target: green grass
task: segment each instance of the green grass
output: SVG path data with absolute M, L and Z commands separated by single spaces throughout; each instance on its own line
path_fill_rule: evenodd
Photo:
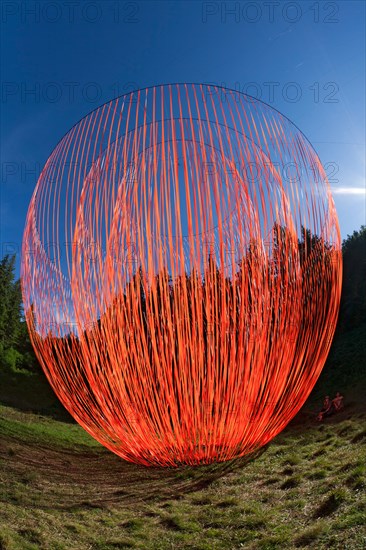
M 365 543 L 366 498 L 365 471 L 365 439 L 356 435 L 363 434 L 366 414 L 355 407 L 347 410 L 324 425 L 308 422 L 301 427 L 289 427 L 276 438 L 256 460 L 244 463 L 193 469 L 146 469 L 126 463 L 96 443 L 77 425 L 61 422 L 2 406 L 0 410 L 0 509 L 0 550 L 49 549 L 63 549 L 67 550 L 131 548 L 169 550 L 173 548 L 215 549 L 338 548 L 362 549 Z
M 26 443 L 30 443 L 33 445 L 60 446 L 58 447 L 75 449 L 75 446 L 84 446 L 95 449 L 101 449 L 100 445 L 75 423 L 52 422 L 50 418 L 28 413 L 23 413 L 11 408 L 0 405 L 0 433 L 2 437 L 9 438 L 14 437 Z
M 0 431 L 0 550 L 105 550 L 133 548 L 158 550 L 185 549 L 203 550 L 311 548 L 315 549 L 360 550 L 366 547 L 366 434 L 364 326 L 344 335 L 334 343 L 328 362 L 310 398 L 296 419 L 253 460 L 196 468 L 163 469 L 139 467 L 125 462 L 101 446 L 74 422 L 58 402 L 45 379 L 36 374 L 13 372 L 0 373 L 0 404 Z M 347 408 L 322 424 L 315 423 L 313 412 L 317 410 L 325 393 L 332 393 L 339 390 L 345 394 Z
M 42 373 L 40 368 L 39 372 L 32 372 L 25 370 L 16 369 L 12 370 L 0 364 L 0 403 L 13 407 L 25 412 L 33 412 L 37 414 L 49 416 L 58 420 L 72 422 L 73 419 L 62 405 L 56 396 L 46 378 Z

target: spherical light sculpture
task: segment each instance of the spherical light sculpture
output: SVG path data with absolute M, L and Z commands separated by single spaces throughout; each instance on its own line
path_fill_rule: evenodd
M 326 175 L 318 157 L 306 138 L 289 120 L 264 103 L 238 92 L 208 85 L 176 84 L 137 90 L 101 106 L 82 119 L 60 141 L 46 163 L 31 199 L 24 232 L 21 273 L 24 309 L 34 348 L 50 383 L 62 403 L 85 430 L 106 447 L 128 461 L 149 465 L 197 464 L 228 460 L 257 450 L 281 431 L 304 404 L 322 369 L 335 331 L 341 288 L 341 246 L 337 218 Z

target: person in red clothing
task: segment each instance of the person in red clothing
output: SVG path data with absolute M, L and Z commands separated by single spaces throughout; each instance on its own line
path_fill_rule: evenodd
M 328 416 L 333 413 L 334 409 L 334 405 L 329 396 L 326 396 L 323 403 L 323 407 L 319 413 L 317 417 L 317 421 L 321 421 L 325 418 L 324 417 Z
M 336 412 L 337 412 L 341 411 L 344 407 L 344 397 L 339 393 L 341 392 L 337 392 L 335 397 L 332 401 L 335 411 Z

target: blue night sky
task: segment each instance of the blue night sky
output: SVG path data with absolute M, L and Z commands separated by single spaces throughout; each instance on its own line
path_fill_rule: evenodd
M 28 204 L 43 164 L 61 137 L 85 114 L 112 98 L 137 88 L 168 82 L 205 82 L 236 89 L 262 99 L 291 119 L 304 133 L 316 149 L 331 181 L 343 239 L 365 222 L 365 3 L 361 1 L 313 2 L 263 2 L 139 1 L 135 2 L 101 1 L 32 1 L 24 2 L 2 2 L 2 75 L 1 238 L 2 254 L 19 252 Z

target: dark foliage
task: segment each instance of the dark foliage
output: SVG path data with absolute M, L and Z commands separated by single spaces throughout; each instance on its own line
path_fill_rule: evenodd
M 5 256 L 0 262 L 0 372 L 16 372 L 18 377 L 26 370 L 30 373 L 44 377 L 32 347 L 23 313 L 20 281 L 15 279 L 15 256 Z M 343 242 L 343 287 L 339 323 L 335 339 L 335 348 L 345 332 L 356 329 L 364 323 L 366 318 L 366 227 L 362 226 Z M 230 279 L 224 277 L 213 258 L 210 259 L 206 274 L 201 275 L 195 272 L 186 275 L 187 281 L 188 303 L 190 294 L 198 293 L 202 295 L 202 302 L 210 299 L 213 289 L 204 284 L 208 278 L 216 287 L 216 292 L 222 284 L 228 286 L 226 310 L 229 310 L 237 302 L 239 290 Z M 314 271 L 317 254 L 311 254 L 319 247 L 326 255 L 331 247 L 304 229 L 299 242 L 300 260 L 304 274 Z M 123 301 L 129 300 L 137 291 L 141 294 L 140 313 L 147 337 L 149 332 L 146 322 L 146 308 L 149 297 L 146 293 L 142 270 L 136 272 L 122 296 L 116 298 L 116 304 L 103 315 L 111 315 L 114 306 L 123 307 Z M 279 245 L 289 238 L 286 228 L 274 226 L 274 232 L 271 270 L 275 278 L 283 268 L 283 248 Z M 241 283 L 250 285 L 250 271 L 255 267 L 258 251 L 254 243 L 249 246 L 246 257 L 238 264 L 238 276 L 246 270 L 245 276 L 241 276 Z M 169 281 L 171 311 L 174 312 L 174 303 L 181 295 L 182 282 L 178 279 L 172 282 L 167 272 L 156 275 L 162 284 L 156 287 L 165 293 Z M 78 347 L 79 343 L 77 338 L 71 335 L 66 335 L 62 339 L 66 353 L 69 346 Z M 209 353 L 210 326 L 205 316 L 205 307 L 202 311 L 207 335 L 204 342 L 205 353 Z M 95 329 L 100 338 L 103 334 L 103 316 L 96 322 Z M 214 316 L 217 321 L 222 316 L 222 304 L 218 304 Z M 80 365 L 76 365 L 76 372 L 80 373 L 80 383 L 86 384 Z M 157 302 L 149 306 L 158 309 L 161 298 L 159 294 Z M 148 352 L 152 353 L 151 338 L 147 338 Z M 168 329 L 162 322 L 161 327 L 161 338 Z M 47 337 L 61 341 L 51 334 Z M 191 311 L 191 317 L 198 312 Z M 229 317 L 228 322 L 232 324 L 233 320 Z M 92 340 L 92 332 L 87 336 Z M 249 311 L 251 306 L 249 299 Z
M 27 325 L 23 316 L 20 280 L 15 280 L 15 255 L 11 256 L 7 255 L 0 262 L 0 368 L 4 370 L 8 369 L 13 370 L 25 369 L 35 372 L 40 372 L 40 367 L 35 355 L 29 336 Z

